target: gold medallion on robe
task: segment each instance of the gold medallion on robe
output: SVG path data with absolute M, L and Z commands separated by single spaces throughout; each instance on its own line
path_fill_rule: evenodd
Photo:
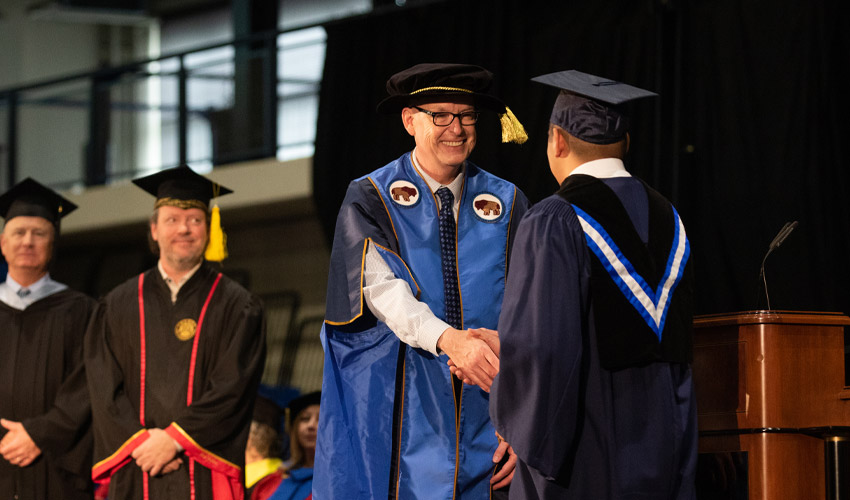
M 193 338 L 196 332 L 196 321 L 190 318 L 186 318 L 179 321 L 176 325 L 174 331 L 175 336 L 181 341 L 185 341 L 189 340 Z

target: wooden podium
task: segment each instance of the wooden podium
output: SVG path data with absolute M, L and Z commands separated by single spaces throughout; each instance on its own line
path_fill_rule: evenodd
M 850 436 L 850 391 L 845 382 L 845 326 L 850 325 L 850 318 L 838 313 L 774 311 L 748 312 L 695 317 L 693 369 L 700 429 L 698 486 L 701 499 L 797 500 L 850 498 L 850 491 L 836 491 L 850 486 L 846 473 L 850 464 L 838 460 L 839 455 L 846 454 L 842 441 Z

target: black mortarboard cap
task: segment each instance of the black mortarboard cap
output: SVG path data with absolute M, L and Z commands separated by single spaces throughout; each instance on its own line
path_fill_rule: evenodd
M 0 215 L 7 221 L 18 216 L 35 216 L 45 218 L 58 229 L 60 219 L 76 209 L 76 205 L 49 188 L 28 177 L 0 195 Z
M 537 76 L 532 81 L 562 89 L 553 107 L 550 122 L 562 128 L 571 135 L 585 141 L 595 144 L 612 144 L 624 139 L 629 127 L 628 119 L 618 107 L 621 104 L 643 98 L 657 96 L 655 93 L 619 82 L 573 70 L 569 70 Z
M 260 423 L 267 425 L 275 430 L 279 432 L 281 427 L 281 421 L 283 414 L 283 410 L 272 400 L 259 394 L 255 401 L 254 409 L 252 419 Z
M 321 391 L 316 391 L 299 396 L 290 401 L 287 407 L 286 412 L 287 424 L 290 429 L 299 413 L 310 405 L 319 405 L 321 398 Z
M 133 183 L 157 198 L 156 206 L 167 205 L 178 206 L 184 208 L 189 208 L 193 206 L 204 209 L 208 208 L 210 199 L 231 193 L 231 190 L 196 173 L 185 164 L 177 167 L 165 170 L 143 177 L 134 179 Z

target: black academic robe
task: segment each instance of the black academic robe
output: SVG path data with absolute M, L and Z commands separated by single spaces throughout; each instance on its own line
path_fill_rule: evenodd
M 146 488 L 152 500 L 190 498 L 192 487 L 198 499 L 220 499 L 241 498 L 244 493 L 244 454 L 256 392 L 265 359 L 264 320 L 260 300 L 205 263 L 181 288 L 175 304 L 171 303 L 171 292 L 156 268 L 129 280 L 115 289 L 99 303 L 87 332 L 85 353 L 95 432 L 95 463 L 92 474 L 96 482 L 110 480 L 110 498 L 141 499 Z M 182 453 L 184 463 L 176 472 L 147 479 L 129 455 L 148 437 L 146 429 L 163 428 L 186 450 Z
M 36 461 L 24 468 L 16 467 L 0 457 L 0 493 L 4 498 L 35 499 L 80 499 L 92 497 L 92 484 L 89 478 L 91 459 L 90 409 L 82 359 L 82 344 L 87 322 L 96 302 L 83 294 L 66 289 L 39 300 L 21 311 L 0 303 L 0 417 L 21 422 L 42 453 Z M 0 439 L 7 432 L 0 428 Z

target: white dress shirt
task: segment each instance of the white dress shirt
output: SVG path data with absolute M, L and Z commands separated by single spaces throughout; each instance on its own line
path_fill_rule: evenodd
M 364 281 L 363 293 L 368 307 L 377 318 L 384 323 L 405 343 L 415 348 L 422 348 L 438 356 L 437 342 L 442 333 L 451 326 L 434 315 L 427 304 L 416 299 L 407 282 L 395 276 L 387 264 L 375 248 L 371 241 L 365 258 Z M 459 208 L 464 176 L 463 169 L 450 184 L 444 186 L 430 177 L 417 165 L 414 150 L 411 156 L 413 163 L 428 185 L 432 193 L 443 187 L 447 187 L 454 196 L 453 212 L 456 220 Z M 440 198 L 436 197 L 439 211 Z

